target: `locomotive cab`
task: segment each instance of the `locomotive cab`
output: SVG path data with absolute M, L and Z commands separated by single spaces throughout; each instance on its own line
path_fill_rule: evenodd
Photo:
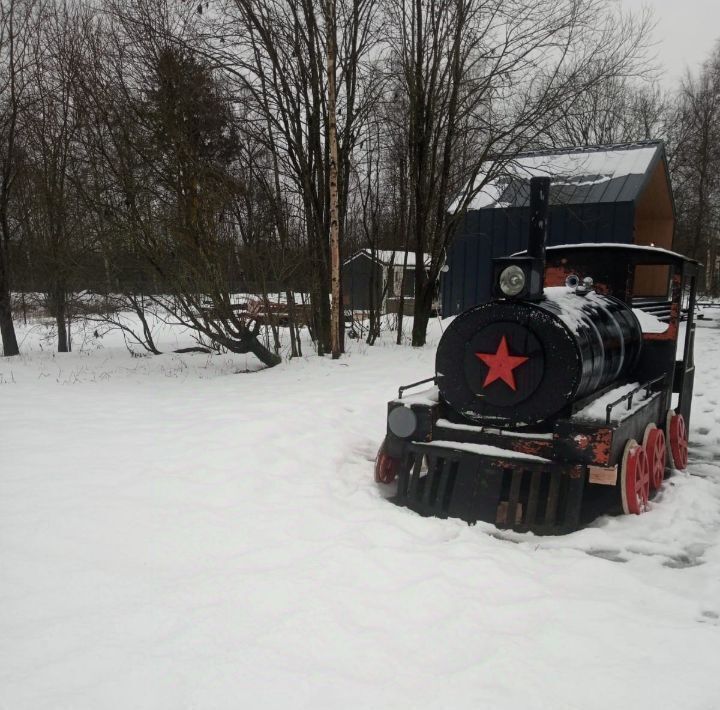
M 602 513 L 640 513 L 662 483 L 667 468 L 684 468 L 687 462 L 687 434 L 694 372 L 693 359 L 695 284 L 698 264 L 672 251 L 631 245 L 597 244 L 545 247 L 549 179 L 532 179 L 529 251 L 494 261 L 494 299 L 458 315 L 444 333 L 437 349 L 434 387 L 408 395 L 420 383 L 400 388 L 399 396 L 388 404 L 388 431 L 376 461 L 376 481 L 388 483 L 398 479 L 394 501 L 425 515 L 459 517 L 471 523 L 482 520 L 504 527 L 546 533 L 570 532 Z

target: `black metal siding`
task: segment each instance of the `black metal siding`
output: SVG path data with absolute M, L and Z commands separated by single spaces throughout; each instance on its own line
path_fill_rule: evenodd
M 527 247 L 529 212 L 524 208 L 490 208 L 468 212 L 462 225 L 448 252 L 447 264 L 450 270 L 443 274 L 441 287 L 443 316 L 454 315 L 490 299 L 492 258 L 510 255 Z M 634 202 L 616 203 L 555 205 L 550 208 L 548 245 L 584 243 L 634 243 Z
M 343 300 L 344 307 L 353 310 L 366 310 L 370 308 L 370 294 L 371 272 L 375 269 L 375 307 L 378 308 L 382 290 L 382 266 L 378 263 L 373 264 L 372 260 L 364 254 L 360 254 L 342 266 Z

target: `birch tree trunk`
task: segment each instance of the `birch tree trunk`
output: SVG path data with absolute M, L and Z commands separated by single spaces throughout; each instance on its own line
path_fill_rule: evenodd
M 328 135 L 330 156 L 329 167 L 329 193 L 330 211 L 329 230 L 331 261 L 331 350 L 333 359 L 338 359 L 342 353 L 341 340 L 341 320 L 342 316 L 340 286 L 339 216 L 338 207 L 338 154 L 336 112 L 336 86 L 335 65 L 336 43 L 335 0 L 327 0 L 325 11 L 326 16 L 328 95 Z

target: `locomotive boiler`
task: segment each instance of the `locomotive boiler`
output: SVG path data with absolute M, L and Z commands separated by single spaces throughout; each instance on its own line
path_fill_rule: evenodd
M 614 298 L 591 292 L 580 295 L 563 287 L 545 290 L 545 300 L 534 302 L 497 301 L 479 306 L 458 316 L 446 330 L 438 347 L 436 359 L 436 381 L 443 401 L 467 418 L 482 423 L 515 428 L 543 422 L 573 402 L 631 374 L 637 365 L 642 348 L 642 329 L 631 308 Z
M 527 252 L 493 261 L 494 299 L 458 315 L 444 332 L 437 349 L 435 376 L 399 389 L 399 396 L 388 404 L 387 434 L 376 459 L 375 479 L 381 483 L 398 482 L 393 500 L 426 515 L 459 517 L 472 523 L 482 519 L 502 527 L 546 533 L 569 532 L 604 512 L 641 513 L 664 479 L 667 467 L 684 468 L 687 462 L 687 434 L 693 379 L 694 304 L 697 263 L 675 253 L 651 247 L 588 244 L 545 248 L 550 180 L 538 177 L 531 181 L 529 246 Z M 682 312 L 687 315 L 682 351 L 678 349 Z M 417 393 L 417 386 L 431 383 L 435 386 Z

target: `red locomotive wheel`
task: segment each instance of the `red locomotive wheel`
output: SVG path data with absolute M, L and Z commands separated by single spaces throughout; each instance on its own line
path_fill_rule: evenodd
M 643 446 L 648 456 L 649 464 L 650 485 L 653 490 L 657 490 L 661 486 L 664 479 L 667 454 L 667 451 L 664 432 L 653 424 L 648 424 L 645 431 L 643 442 Z
M 671 456 L 671 462 L 674 467 L 679 470 L 683 470 L 687 467 L 688 459 L 688 438 L 686 426 L 682 414 L 676 413 L 671 409 L 667 418 L 667 435 L 669 442 L 669 448 Z
M 397 476 L 400 464 L 399 460 L 389 455 L 386 451 L 386 445 L 384 440 L 376 456 L 374 478 L 377 483 L 391 484 Z
M 640 514 L 645 511 L 649 495 L 650 475 L 648 457 L 643 447 L 634 440 L 630 440 L 626 443 L 621 466 L 621 490 L 623 511 L 627 514 Z

